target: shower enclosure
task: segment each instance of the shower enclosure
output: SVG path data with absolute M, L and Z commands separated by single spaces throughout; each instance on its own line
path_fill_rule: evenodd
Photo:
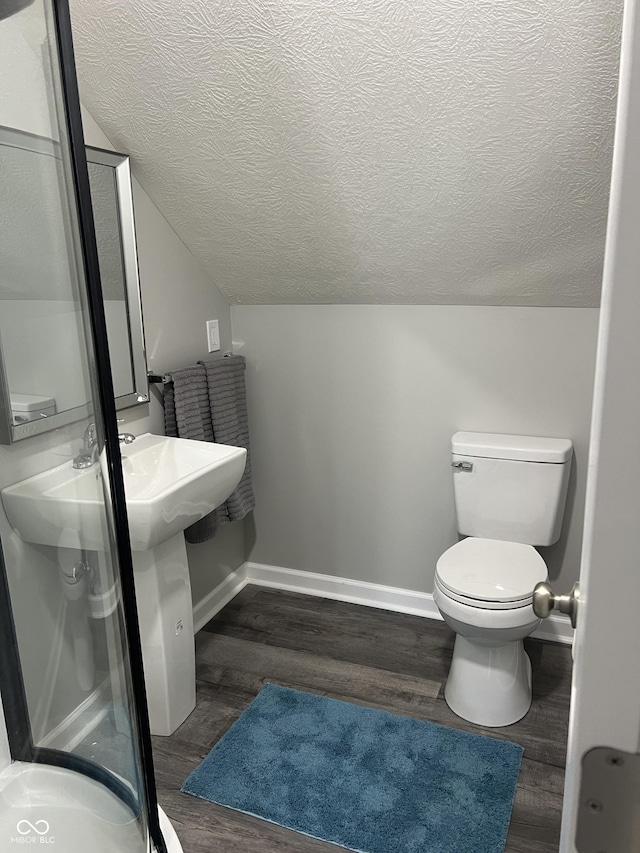
M 59 464 L 73 465 L 85 433 L 85 463 L 92 464 L 103 492 L 103 549 L 95 554 L 78 549 L 37 546 L 22 541 L 0 510 L 0 850 L 27 844 L 53 844 L 62 853 L 90 850 L 94 853 L 166 851 L 156 799 L 118 437 L 89 188 L 66 0 L 0 0 L 0 124 L 50 139 L 54 147 L 57 179 L 43 179 L 36 168 L 26 169 L 20 179 L 39 188 L 38 222 L 46 221 L 45 233 L 34 234 L 24 227 L 18 238 L 7 226 L 20 199 L 0 198 L 0 307 L 10 298 L 13 311 L 31 312 L 29 329 L 54 320 L 62 302 L 76 327 L 65 343 L 72 351 L 91 417 L 0 449 L 0 489 Z M 51 273 L 37 282 L 26 282 L 24 257 L 45 250 Z M 31 361 L 32 375 L 47 356 L 36 337 L 23 340 L 20 358 Z

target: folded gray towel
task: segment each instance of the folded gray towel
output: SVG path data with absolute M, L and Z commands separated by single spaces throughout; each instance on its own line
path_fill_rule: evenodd
M 166 385 L 164 398 L 165 416 L 165 430 L 167 435 L 209 441 L 247 448 L 247 460 L 243 478 L 226 503 L 185 530 L 185 539 L 191 543 L 201 543 L 215 536 L 218 525 L 241 519 L 255 507 L 255 501 L 252 486 L 246 394 L 244 374 L 246 367 L 245 356 L 230 356 L 171 372 L 172 382 Z
M 224 504 L 217 509 L 218 522 L 223 523 L 244 518 L 255 506 L 255 499 L 252 486 L 251 463 L 245 381 L 246 360 L 244 356 L 235 355 L 204 363 L 207 377 L 212 424 L 216 442 L 248 449 L 245 469 L 239 484 Z
M 165 431 L 167 435 L 177 437 L 207 441 L 213 441 L 214 437 L 209 400 L 209 393 L 206 372 L 200 363 L 186 368 L 174 371 L 171 375 L 172 381 L 165 386 L 164 406 L 165 416 Z

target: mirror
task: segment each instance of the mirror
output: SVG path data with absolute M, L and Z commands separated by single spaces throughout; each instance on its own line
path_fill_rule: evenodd
M 61 208 L 62 166 L 55 141 L 9 128 L 0 127 L 0 183 L 4 200 L 0 212 L 0 442 L 5 444 L 53 429 L 90 415 L 84 391 L 88 384 L 84 366 L 75 356 L 83 345 L 82 313 L 74 272 L 70 271 L 64 213 Z M 117 410 L 149 401 L 138 272 L 129 157 L 109 151 L 86 147 L 114 389 Z

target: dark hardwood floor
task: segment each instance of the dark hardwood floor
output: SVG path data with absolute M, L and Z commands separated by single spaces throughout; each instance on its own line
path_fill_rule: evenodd
M 487 729 L 467 723 L 450 712 L 442 695 L 453 647 L 454 633 L 439 621 L 249 585 L 197 635 L 197 708 L 170 738 L 155 737 L 153 744 L 160 803 L 174 823 L 186 853 L 330 853 L 339 847 L 309 838 L 261 820 L 179 793 L 180 785 L 268 681 L 520 743 L 525 751 L 506 849 L 507 853 L 554 853 L 558 851 L 570 691 L 571 659 L 569 647 L 532 640 L 525 641 L 533 666 L 533 704 L 523 721 L 501 729 Z

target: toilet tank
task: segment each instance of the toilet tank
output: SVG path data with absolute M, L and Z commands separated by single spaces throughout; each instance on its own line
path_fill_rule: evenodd
M 11 392 L 10 397 L 12 424 L 13 426 L 44 418 L 56 414 L 56 402 L 54 398 L 40 395 L 24 394 Z
M 500 434 L 457 432 L 452 439 L 452 456 L 454 492 L 459 532 L 463 535 L 509 541 L 541 546 L 551 545 L 559 539 L 566 498 L 573 447 L 571 440 Z

